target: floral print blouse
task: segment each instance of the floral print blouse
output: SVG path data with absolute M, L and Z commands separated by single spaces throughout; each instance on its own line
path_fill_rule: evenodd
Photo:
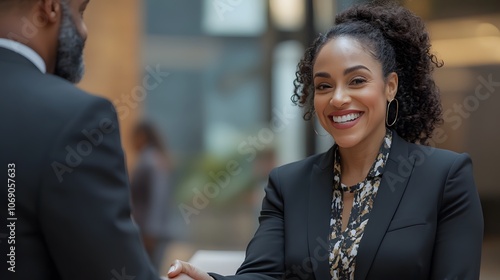
M 340 154 L 338 151 L 338 146 L 335 147 L 333 199 L 331 207 L 331 216 L 330 225 L 331 229 L 329 239 L 329 253 L 330 272 L 332 280 L 347 280 L 354 279 L 354 275 L 357 252 L 366 226 L 369 220 L 369 216 L 380 184 L 383 171 L 389 154 L 392 141 L 392 131 L 388 130 L 387 131 L 375 161 L 369 171 L 367 176 L 363 181 L 351 186 L 347 186 L 341 183 L 341 173 Z M 354 193 L 354 197 L 352 209 L 346 229 L 342 232 L 343 192 L 349 192 Z

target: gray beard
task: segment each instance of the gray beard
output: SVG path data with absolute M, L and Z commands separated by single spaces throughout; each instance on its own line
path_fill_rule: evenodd
M 78 31 L 71 17 L 71 13 L 67 3 L 61 2 L 62 12 L 62 20 L 60 29 L 55 72 L 54 74 L 73 83 L 78 83 L 83 77 L 85 69 L 83 58 L 83 52 L 85 41 Z

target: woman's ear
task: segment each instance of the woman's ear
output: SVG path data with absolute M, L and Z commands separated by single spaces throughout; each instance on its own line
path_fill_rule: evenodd
M 386 83 L 385 92 L 386 98 L 388 102 L 394 99 L 397 93 L 398 85 L 398 76 L 395 72 L 391 72 L 387 77 L 386 79 Z

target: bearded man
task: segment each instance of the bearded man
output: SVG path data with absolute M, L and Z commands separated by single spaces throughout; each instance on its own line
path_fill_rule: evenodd
M 160 279 L 147 258 L 136 227 L 130 217 L 129 190 L 116 113 L 109 101 L 89 94 L 73 86 L 82 78 L 84 70 L 82 54 L 87 35 L 83 14 L 90 0 L 0 0 L 0 237 L 0 279 L 83 280 Z

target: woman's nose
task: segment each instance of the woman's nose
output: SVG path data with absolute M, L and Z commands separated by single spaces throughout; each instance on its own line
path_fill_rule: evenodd
M 341 108 L 343 107 L 351 101 L 349 94 L 346 89 L 345 89 L 341 87 L 337 87 L 333 92 L 330 101 L 330 105 L 331 105 L 337 108 Z

